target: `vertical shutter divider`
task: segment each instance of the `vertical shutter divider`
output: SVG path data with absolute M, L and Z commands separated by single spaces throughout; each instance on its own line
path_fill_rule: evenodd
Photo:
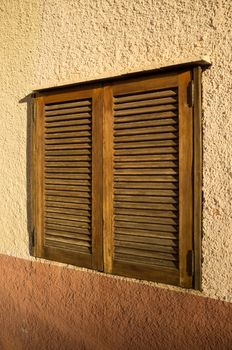
M 92 267 L 100 271 L 103 271 L 103 94 L 101 88 L 96 88 L 93 93 L 92 132 L 92 255 L 93 253 L 92 262 Z
M 104 86 L 104 96 L 103 119 L 103 160 L 103 181 L 104 185 L 103 190 L 103 228 L 104 250 L 104 270 L 107 274 L 112 272 L 113 248 L 113 186 L 113 101 L 112 88 L 109 86 Z

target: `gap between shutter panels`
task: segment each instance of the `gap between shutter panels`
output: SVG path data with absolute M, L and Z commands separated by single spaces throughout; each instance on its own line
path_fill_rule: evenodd
M 152 266 L 156 268 L 177 270 L 179 262 L 178 213 L 178 129 L 178 94 L 177 87 L 152 91 L 122 94 L 114 97 L 114 259 L 119 261 Z
M 57 248 L 83 253 L 91 253 L 92 244 L 91 221 L 91 193 L 92 189 L 91 181 L 92 159 L 91 153 L 92 147 L 92 100 L 88 98 L 79 100 L 45 104 L 44 110 L 45 118 L 45 204 L 44 212 L 45 220 L 45 246 Z

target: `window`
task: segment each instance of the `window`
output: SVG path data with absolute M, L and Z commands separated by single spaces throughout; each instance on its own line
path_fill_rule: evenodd
M 32 193 L 34 236 L 35 240 L 34 255 L 40 257 L 119 275 L 171 284 L 189 288 L 200 288 L 201 164 L 200 65 L 193 67 L 155 73 L 148 73 L 66 87 L 37 91 L 35 95 L 35 108 L 32 131 Z

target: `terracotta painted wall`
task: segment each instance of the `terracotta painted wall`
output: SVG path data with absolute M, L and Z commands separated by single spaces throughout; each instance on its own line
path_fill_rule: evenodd
M 7 350 L 114 350 L 181 350 L 230 350 L 232 346 L 232 304 L 179 292 L 175 292 L 138 283 L 112 278 L 96 273 L 75 270 L 42 263 L 4 256 L 0 256 L 0 286 L 0 350 Z

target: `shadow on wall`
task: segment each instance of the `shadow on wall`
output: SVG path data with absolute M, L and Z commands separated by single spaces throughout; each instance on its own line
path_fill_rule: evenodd
M 27 105 L 27 120 L 26 141 L 26 179 L 27 201 L 26 205 L 27 209 L 27 228 L 29 240 L 29 254 L 33 256 L 33 245 L 34 237 L 33 230 L 32 211 L 31 190 L 31 175 L 30 177 L 31 169 L 31 157 L 32 137 L 32 133 L 33 107 L 33 94 L 29 94 L 19 101 L 19 103 L 23 103 Z

